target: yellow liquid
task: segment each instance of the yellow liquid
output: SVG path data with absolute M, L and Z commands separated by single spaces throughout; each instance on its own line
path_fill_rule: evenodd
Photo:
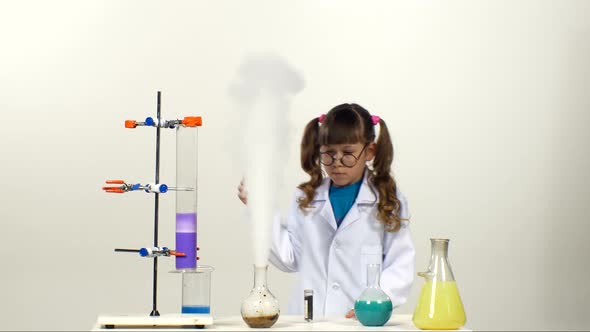
M 465 313 L 455 281 L 436 282 L 428 281 L 423 286 L 413 317 L 413 321 L 416 326 L 421 329 L 438 330 L 448 330 L 457 329 L 463 326 L 466 321 Z

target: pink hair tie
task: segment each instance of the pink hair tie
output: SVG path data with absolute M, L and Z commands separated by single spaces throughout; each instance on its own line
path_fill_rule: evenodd
M 318 119 L 319 119 L 319 123 L 321 123 L 325 120 L 326 116 L 326 114 L 321 114 L 323 115 L 320 115 Z
M 373 125 L 377 125 L 380 121 L 380 117 L 375 115 L 372 115 L 371 117 Z

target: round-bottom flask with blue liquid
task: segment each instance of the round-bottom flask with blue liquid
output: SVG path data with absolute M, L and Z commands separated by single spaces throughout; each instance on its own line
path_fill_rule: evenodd
M 393 305 L 390 299 L 384 291 L 380 288 L 379 284 L 381 269 L 381 264 L 369 264 L 367 267 L 367 287 L 356 301 L 355 304 L 355 314 L 360 323 L 365 326 L 384 326 L 389 320 L 393 311 Z

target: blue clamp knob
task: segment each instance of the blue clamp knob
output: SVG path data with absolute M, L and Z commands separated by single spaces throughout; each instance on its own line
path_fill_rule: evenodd
M 161 184 L 159 187 L 160 194 L 161 193 L 166 193 L 168 190 L 168 186 L 165 184 Z
M 148 117 L 145 120 L 145 124 L 148 126 L 154 126 L 155 122 L 153 119 L 154 118 Z
M 139 253 L 141 257 L 145 257 L 148 256 L 148 252 L 147 248 L 141 248 L 139 252 Z

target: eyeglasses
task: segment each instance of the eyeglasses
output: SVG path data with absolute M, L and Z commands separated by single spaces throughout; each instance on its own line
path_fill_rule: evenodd
M 354 167 L 365 149 L 370 143 L 366 143 L 360 152 L 357 157 L 351 153 L 344 153 L 340 158 L 336 158 L 334 153 L 328 152 L 320 152 L 320 162 L 325 166 L 330 166 L 334 164 L 336 160 L 340 160 L 343 166 L 350 168 Z

